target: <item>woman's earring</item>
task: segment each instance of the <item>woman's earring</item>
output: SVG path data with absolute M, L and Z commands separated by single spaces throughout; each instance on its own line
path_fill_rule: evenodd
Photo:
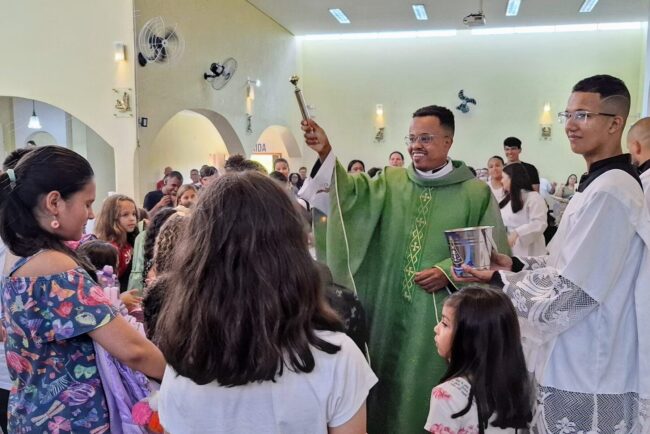
M 60 226 L 60 224 L 56 218 L 55 216 L 53 220 L 50 224 L 51 228 L 55 230 L 59 228 Z

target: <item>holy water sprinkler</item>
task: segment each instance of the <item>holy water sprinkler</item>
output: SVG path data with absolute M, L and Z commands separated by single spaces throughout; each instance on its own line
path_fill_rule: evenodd
M 297 85 L 299 78 L 296 74 L 290 77 L 290 83 L 294 85 L 295 89 L 294 91 L 296 96 L 297 101 L 302 115 L 303 120 L 311 119 L 305 103 L 301 89 Z

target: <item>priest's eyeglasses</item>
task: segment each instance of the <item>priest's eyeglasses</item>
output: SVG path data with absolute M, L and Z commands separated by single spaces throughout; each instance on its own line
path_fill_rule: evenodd
M 435 138 L 440 137 L 448 137 L 445 135 L 430 134 L 424 133 L 426 134 L 421 134 L 417 136 L 413 135 L 409 136 L 405 136 L 404 140 L 406 145 L 412 145 L 419 141 L 423 145 L 428 145 L 433 142 Z
M 558 121 L 562 124 L 566 124 L 572 118 L 575 122 L 586 123 L 588 119 L 596 116 L 600 116 L 615 117 L 615 114 L 594 112 L 580 110 L 572 113 L 570 112 L 562 112 L 558 113 Z

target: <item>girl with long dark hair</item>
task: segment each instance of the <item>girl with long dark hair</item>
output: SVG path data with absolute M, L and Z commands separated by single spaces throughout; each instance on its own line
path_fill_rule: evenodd
M 257 172 L 229 172 L 204 189 L 183 233 L 168 275 L 168 287 L 156 327 L 156 340 L 168 362 L 159 397 L 160 422 L 170 434 L 208 432 L 310 434 L 360 434 L 366 432 L 365 401 L 369 390 L 377 381 L 360 351 L 349 337 L 343 334 L 341 321 L 324 301 L 319 273 L 308 251 L 307 234 L 288 193 L 274 181 Z
M 486 288 L 468 287 L 448 297 L 443 307 L 442 318 L 435 328 L 435 342 L 440 356 L 449 360 L 449 366 L 439 385 L 432 390 L 430 410 L 425 427 L 430 433 L 515 433 L 519 429 L 526 429 L 532 417 L 532 394 L 522 349 L 518 319 L 511 301 L 503 292 Z
M 526 169 L 521 163 L 511 163 L 504 167 L 502 178 L 503 187 L 506 194 L 500 205 L 502 218 L 508 232 L 508 240 L 514 256 L 537 256 L 546 254 L 546 246 L 544 236 L 544 232 L 548 225 L 547 215 L 548 211 L 548 206 L 540 194 L 534 191 Z

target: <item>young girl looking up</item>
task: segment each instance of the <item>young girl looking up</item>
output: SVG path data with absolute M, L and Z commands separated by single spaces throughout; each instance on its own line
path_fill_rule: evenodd
M 435 341 L 439 355 L 449 361 L 449 367 L 438 386 L 433 389 L 425 429 L 432 433 L 516 433 L 517 429 L 525 429 L 532 418 L 532 395 L 520 340 L 520 331 L 516 313 L 509 298 L 503 292 L 485 288 L 468 287 L 448 297 L 443 307 L 442 318 L 435 328 Z
M 325 303 L 319 273 L 308 252 L 306 231 L 286 190 L 264 175 L 250 171 L 223 175 L 203 190 L 195 211 L 190 215 L 171 264 L 170 280 L 156 327 L 156 340 L 169 361 L 159 395 L 158 408 L 162 425 L 171 434 L 215 433 L 262 434 L 366 434 L 366 396 L 377 380 L 360 351 L 349 337 L 341 332 L 341 321 Z
M 120 282 L 120 287 L 121 291 L 126 291 L 132 264 L 133 247 L 138 231 L 137 227 L 138 217 L 137 207 L 134 201 L 126 195 L 116 194 L 106 198 L 96 222 L 95 233 L 99 239 L 109 242 L 117 248 L 119 253 L 119 262 L 117 270 L 117 275 Z
M 111 432 L 104 390 L 97 368 L 93 340 L 123 363 L 152 377 L 162 378 L 165 361 L 157 348 L 134 330 L 123 318 L 116 316 L 102 290 L 91 277 L 94 268 L 66 246 L 63 241 L 79 240 L 87 220 L 93 217 L 92 204 L 95 198 L 95 185 L 92 168 L 84 158 L 70 150 L 60 146 L 44 146 L 34 150 L 19 162 L 15 169 L 0 175 L 0 236 L 13 254 L 21 258 L 13 266 L 0 285 L 4 303 L 3 323 L 7 331 L 6 347 L 8 364 L 13 384 L 9 402 L 9 432 Z

